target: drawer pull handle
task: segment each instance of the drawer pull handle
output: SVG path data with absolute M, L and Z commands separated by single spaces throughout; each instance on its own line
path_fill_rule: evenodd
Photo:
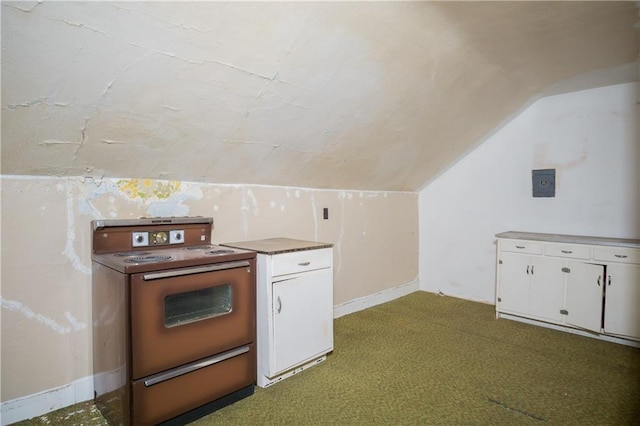
M 603 277 L 599 276 L 598 275 L 597 284 L 599 287 L 601 284 L 601 278 Z
M 248 261 L 239 261 L 235 262 L 230 262 L 190 268 L 173 270 L 163 272 L 159 272 L 144 274 L 143 278 L 145 281 L 182 276 L 201 273 L 224 270 L 251 266 Z
M 305 262 L 298 263 L 299 266 L 308 266 L 312 263 L 309 261 Z
M 277 300 L 278 304 L 277 313 L 280 314 L 282 310 L 282 304 L 281 299 L 278 295 Z
M 249 346 L 244 346 L 205 359 L 200 361 L 193 362 L 177 368 L 150 376 L 144 383 L 145 387 L 149 387 L 154 385 L 209 366 L 226 360 L 245 353 L 249 352 L 250 348 Z
M 526 247 L 524 246 L 516 245 L 516 248 L 520 249 L 524 249 Z
M 570 254 L 574 252 L 570 250 L 569 250 L 561 250 L 561 252 L 565 254 Z
M 615 254 L 615 257 L 620 258 L 624 258 L 622 259 L 629 257 L 626 255 Z

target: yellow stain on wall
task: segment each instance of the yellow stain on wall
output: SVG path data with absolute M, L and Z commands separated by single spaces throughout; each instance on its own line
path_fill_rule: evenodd
M 148 179 L 126 179 L 124 180 L 118 180 L 116 184 L 118 188 L 127 198 L 132 199 L 140 198 L 141 199 L 149 199 L 153 198 L 162 199 L 167 199 L 173 194 L 180 191 L 181 187 L 181 183 L 178 181 L 155 181 Z

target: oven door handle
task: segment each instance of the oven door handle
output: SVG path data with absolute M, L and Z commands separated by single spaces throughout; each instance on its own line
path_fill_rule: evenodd
M 144 385 L 148 387 L 200 369 L 229 359 L 242 354 L 247 353 L 250 349 L 248 345 L 247 345 L 207 358 L 203 360 L 184 365 L 175 369 L 165 372 L 153 375 L 144 381 Z
M 239 261 L 235 262 L 229 262 L 189 268 L 144 274 L 142 278 L 146 281 L 158 279 L 190 275 L 200 273 L 224 270 L 245 267 L 249 267 L 250 265 L 249 261 Z

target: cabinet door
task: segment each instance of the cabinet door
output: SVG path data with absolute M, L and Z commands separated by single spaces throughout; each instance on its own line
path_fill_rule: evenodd
M 273 345 L 273 357 L 270 364 L 271 376 L 290 369 L 297 365 L 321 355 L 333 349 L 333 283 L 332 270 L 329 268 L 300 274 L 291 278 L 273 283 L 273 304 L 272 311 L 274 328 Z
M 530 256 L 526 256 L 503 252 L 500 255 L 498 292 L 496 304 L 498 311 L 510 312 L 517 314 L 528 314 L 529 310 L 529 290 L 530 268 Z
M 539 319 L 556 323 L 563 323 L 564 317 L 560 312 L 564 305 L 564 283 L 565 275 L 562 270 L 566 260 L 560 259 L 534 256 L 531 259 L 529 271 L 530 280 L 529 305 L 529 314 Z
M 636 265 L 620 264 L 609 264 L 607 267 L 607 277 L 605 311 L 605 332 L 640 339 L 640 266 Z
M 604 276 L 604 266 L 600 265 L 578 262 L 568 262 L 568 267 L 570 271 L 567 275 L 566 305 L 566 323 L 572 325 L 597 332 L 601 332 Z

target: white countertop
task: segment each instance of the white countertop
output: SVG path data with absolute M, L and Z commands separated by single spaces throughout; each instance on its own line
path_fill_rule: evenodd
M 609 238 L 605 237 L 582 236 L 557 234 L 534 233 L 525 232 L 510 231 L 496 234 L 496 238 L 501 238 L 527 240 L 542 241 L 564 243 L 602 245 L 618 247 L 640 248 L 640 240 L 636 239 Z

